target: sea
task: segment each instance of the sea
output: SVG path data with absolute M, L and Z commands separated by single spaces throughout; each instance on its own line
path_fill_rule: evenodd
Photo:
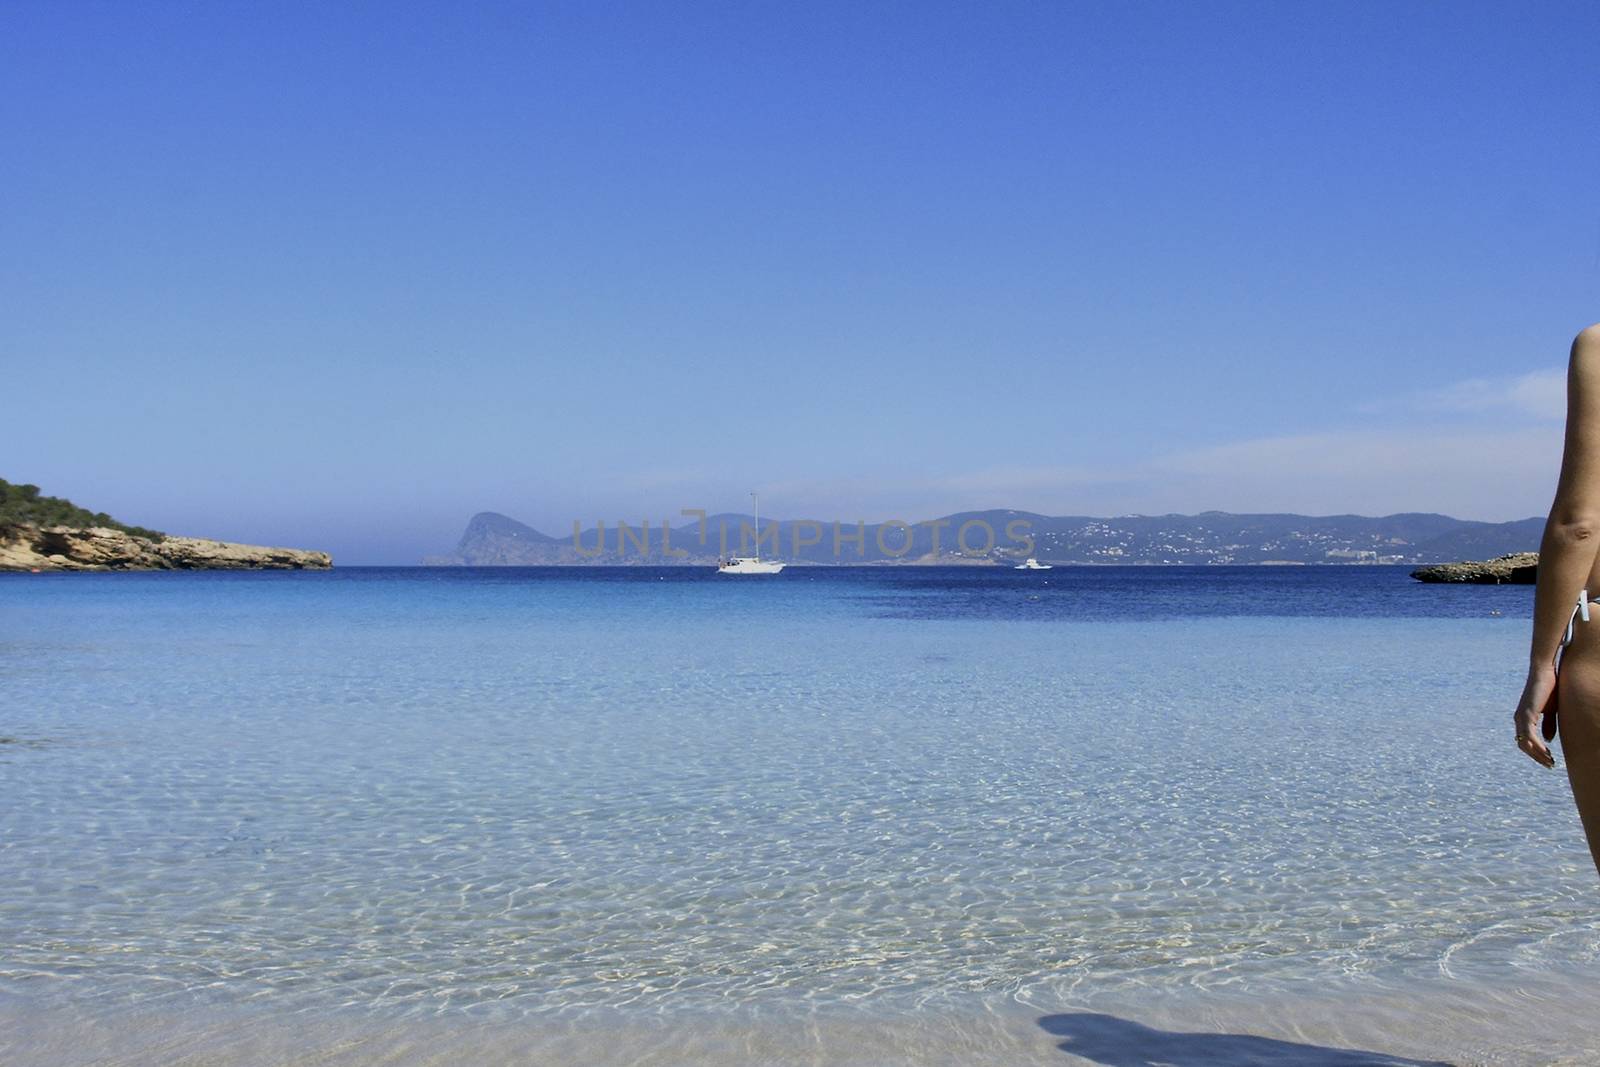
M 1400 567 L 790 567 L 778 576 L 719 576 L 712 568 L 339 568 L 326 572 L 0 575 L 0 1062 L 8 1065 L 594 1063 L 1276 1065 L 1600 1063 L 1600 887 L 1564 779 L 1516 752 L 1510 718 L 1527 658 L 1530 587 L 1422 585 Z

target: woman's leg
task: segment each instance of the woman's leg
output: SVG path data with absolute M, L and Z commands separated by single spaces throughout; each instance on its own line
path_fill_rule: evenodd
M 1563 660 L 1559 677 L 1558 716 L 1560 742 L 1572 789 L 1596 865 L 1600 870 L 1600 648 L 1586 648 L 1578 655 L 1570 654 L 1578 648 L 1576 642 Z M 1600 625 L 1598 618 L 1595 623 L 1582 625 Z

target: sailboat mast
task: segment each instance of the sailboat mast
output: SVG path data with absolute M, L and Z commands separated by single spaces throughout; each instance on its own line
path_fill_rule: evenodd
M 753 511 L 755 530 L 755 559 L 759 564 L 760 556 L 761 532 L 759 522 L 759 509 L 758 496 L 756 492 L 752 491 Z

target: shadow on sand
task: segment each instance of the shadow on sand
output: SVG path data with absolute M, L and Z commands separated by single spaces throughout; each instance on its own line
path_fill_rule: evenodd
M 1038 1023 L 1047 1032 L 1063 1039 L 1057 1048 L 1105 1067 L 1453 1067 L 1444 1061 L 1413 1059 L 1364 1050 L 1337 1048 L 1248 1035 L 1198 1032 L 1192 1033 L 1160 1030 L 1107 1014 L 1087 1012 L 1044 1016 Z

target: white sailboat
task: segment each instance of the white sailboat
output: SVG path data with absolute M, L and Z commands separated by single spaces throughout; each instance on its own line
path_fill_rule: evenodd
M 757 493 L 751 492 L 756 534 L 755 553 L 754 557 L 732 557 L 719 563 L 718 570 L 720 574 L 755 575 L 778 574 L 786 564 L 778 561 L 762 561 L 760 557 L 761 530 L 759 522 L 759 507 Z
M 1024 563 L 1016 565 L 1013 569 L 1026 570 L 1047 570 L 1052 569 L 1052 565 L 1048 564 L 1040 564 L 1036 558 L 1028 558 Z

